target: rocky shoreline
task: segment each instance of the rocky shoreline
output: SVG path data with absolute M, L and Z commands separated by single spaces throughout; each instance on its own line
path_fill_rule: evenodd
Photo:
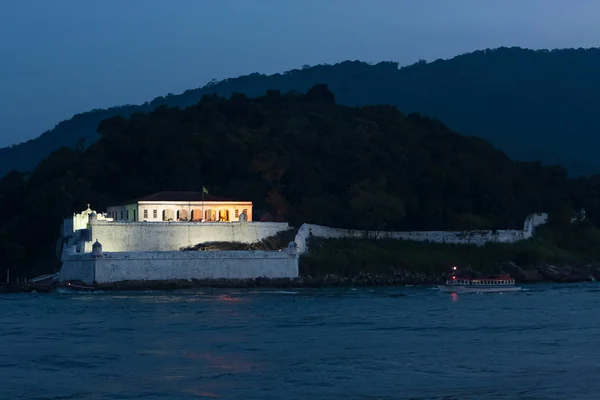
M 596 263 L 592 263 L 585 265 L 576 266 L 572 265 L 554 265 L 548 264 L 540 265 L 530 268 L 522 268 L 513 262 L 506 262 L 501 265 L 502 270 L 508 273 L 519 283 L 564 283 L 587 282 L 592 282 L 600 280 L 600 264 Z
M 76 290 L 127 291 L 160 290 L 171 290 L 201 288 L 246 289 L 263 287 L 287 289 L 298 288 L 350 287 L 365 286 L 402 286 L 407 285 L 422 286 L 443 283 L 446 278 L 444 274 L 415 273 L 401 270 L 384 273 L 363 272 L 351 277 L 347 277 L 331 274 L 317 277 L 309 276 L 304 276 L 294 279 L 270 279 L 266 278 L 248 279 L 214 279 L 192 280 L 138 281 L 126 281 L 107 284 L 88 285 L 80 282 L 72 282 L 72 285 L 54 282 L 30 284 L 26 283 L 16 284 L 0 284 L 0 293 L 29 293 L 33 292 L 42 293 L 52 292 L 60 288 Z M 518 283 L 562 283 L 591 282 L 600 280 L 600 264 L 592 264 L 580 267 L 545 265 L 524 269 L 514 263 L 510 262 L 502 265 L 502 270 L 512 275 Z M 473 276 L 481 275 L 475 270 L 462 270 Z

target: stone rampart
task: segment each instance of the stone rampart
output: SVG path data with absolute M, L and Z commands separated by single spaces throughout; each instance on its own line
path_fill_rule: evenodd
M 482 246 L 487 243 L 512 243 L 532 237 L 536 227 L 546 223 L 548 214 L 540 213 L 528 216 L 525 221 L 523 230 L 496 230 L 452 231 L 371 231 L 332 228 L 313 224 L 302 224 L 296 236 L 295 241 L 298 247 L 298 252 L 302 254 L 308 251 L 308 241 L 311 236 L 319 238 L 333 239 L 339 238 L 409 240 L 423 242 L 458 244 L 471 244 Z
M 99 221 L 91 225 L 91 241 L 97 240 L 102 244 L 104 252 L 133 252 L 156 251 L 174 251 L 203 242 L 219 241 L 249 243 L 254 243 L 285 230 L 289 229 L 289 223 L 255 222 L 233 222 L 229 223 L 213 222 L 107 222 Z M 85 251 L 90 253 L 92 242 L 86 242 Z
M 211 279 L 245 279 L 268 278 L 298 278 L 298 255 L 294 246 L 281 251 L 222 251 L 214 252 L 172 251 L 103 253 L 95 256 L 90 253 L 70 253 L 63 256 L 63 263 L 60 273 L 59 281 L 73 281 L 78 280 L 89 284 L 96 283 L 109 283 L 123 281 L 133 281 Z

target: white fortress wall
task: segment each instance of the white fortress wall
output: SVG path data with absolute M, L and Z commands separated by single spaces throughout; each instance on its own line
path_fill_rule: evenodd
M 59 281 L 81 281 L 90 284 L 94 283 L 94 261 L 92 255 L 89 253 L 84 253 L 66 257 L 68 256 L 63 255 L 62 264 L 59 274 Z
M 250 243 L 254 243 L 285 230 L 289 229 L 289 223 L 257 222 L 232 222 L 228 223 L 216 222 L 212 223 L 207 222 L 105 222 L 99 221 L 91 225 L 91 242 L 86 242 L 85 252 L 91 251 L 92 242 L 98 240 L 102 245 L 105 252 L 175 251 L 181 248 L 195 245 L 202 242 L 219 241 Z
M 295 248 L 279 251 L 220 251 L 216 252 L 200 251 L 172 251 L 103 253 L 98 256 L 90 253 L 66 254 L 63 258 L 63 264 L 60 274 L 60 281 L 80 280 L 88 284 L 99 283 L 109 283 L 129 280 L 138 281 L 149 280 L 234 279 L 277 278 L 297 278 L 299 273 L 298 264 L 299 257 Z
M 525 231 L 528 237 L 532 237 L 536 227 L 546 224 L 548 220 L 548 213 L 536 213 L 528 216 L 525 221 L 523 230 Z
M 89 207 L 91 206 L 88 203 L 88 208 L 80 213 L 75 213 L 71 219 L 70 217 L 70 222 L 65 221 L 63 225 L 65 231 L 69 230 L 70 232 L 74 232 L 78 230 L 85 229 L 88 227 L 89 220 L 91 215 L 93 215 L 94 220 L 108 222 L 113 221 L 113 218 L 110 218 L 101 213 L 97 213 Z
M 333 228 L 311 224 L 302 224 L 295 238 L 299 253 L 302 254 L 308 251 L 308 240 L 310 236 L 321 238 L 356 238 L 408 240 L 426 242 L 456 244 L 473 244 L 480 246 L 490 242 L 503 243 L 512 243 L 532 237 L 536 227 L 547 222 L 547 214 L 540 213 L 527 216 L 523 230 L 498 230 L 494 231 L 488 230 L 466 231 L 415 231 L 411 232 L 379 231 L 369 231 Z

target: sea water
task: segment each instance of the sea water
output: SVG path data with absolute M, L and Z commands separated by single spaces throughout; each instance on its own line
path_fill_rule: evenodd
M 428 287 L 386 288 L 267 290 L 205 290 L 154 292 L 22 294 L 0 296 L 0 399 L 413 399 L 600 399 L 600 286 L 596 284 L 575 285 L 533 285 L 517 293 L 452 295 Z

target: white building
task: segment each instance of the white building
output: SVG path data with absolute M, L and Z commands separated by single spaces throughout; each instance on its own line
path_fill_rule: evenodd
M 164 191 L 128 201 L 121 204 L 108 207 L 106 215 L 116 221 L 129 221 L 133 222 L 144 221 L 186 221 L 227 222 L 239 221 L 241 216 L 244 212 L 248 221 L 252 221 L 252 201 L 233 201 L 198 192 L 188 191 Z

